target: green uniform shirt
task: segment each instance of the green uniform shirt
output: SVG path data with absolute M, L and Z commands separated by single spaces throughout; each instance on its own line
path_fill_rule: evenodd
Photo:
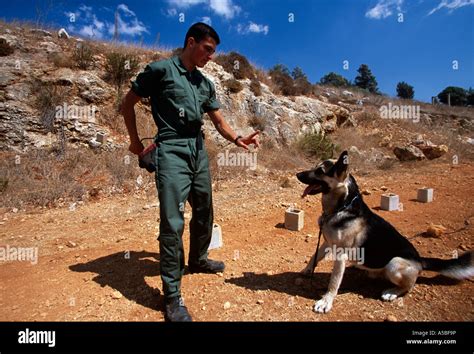
M 133 92 L 142 97 L 150 97 L 153 117 L 158 129 L 159 137 L 196 137 L 203 123 L 203 114 L 220 108 L 213 83 L 202 74 L 199 70 L 195 69 L 191 72 L 186 69 L 177 55 L 168 59 L 151 63 L 137 76 L 136 80 L 131 82 Z

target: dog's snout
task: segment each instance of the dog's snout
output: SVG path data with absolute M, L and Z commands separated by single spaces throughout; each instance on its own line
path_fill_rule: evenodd
M 305 176 L 306 176 L 305 172 L 300 172 L 296 174 L 297 179 L 301 182 L 304 183 L 305 183 L 305 178 L 306 180 Z

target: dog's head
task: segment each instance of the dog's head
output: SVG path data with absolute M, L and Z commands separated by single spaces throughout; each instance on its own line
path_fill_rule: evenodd
M 348 151 L 343 151 L 337 160 L 333 159 L 329 159 L 321 162 L 314 169 L 301 172 L 296 175 L 299 181 L 309 186 L 304 191 L 302 197 L 309 195 L 313 195 L 321 193 L 326 194 L 331 192 L 331 190 L 341 185 L 347 179 L 348 159 Z

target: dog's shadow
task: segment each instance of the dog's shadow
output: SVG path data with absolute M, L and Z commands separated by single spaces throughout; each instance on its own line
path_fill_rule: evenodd
M 304 276 L 300 273 L 296 272 L 287 272 L 269 275 L 264 273 L 260 274 L 252 272 L 247 272 L 241 277 L 233 277 L 224 281 L 251 290 L 269 290 L 287 294 L 293 296 L 298 296 L 313 300 L 318 299 L 327 292 L 330 276 L 330 272 L 315 272 L 313 276 Z M 338 294 L 351 293 L 360 295 L 364 298 L 370 298 L 379 300 L 383 290 L 395 286 L 387 280 L 380 278 L 370 278 L 365 271 L 352 267 L 346 269 Z M 420 276 L 417 281 L 418 284 L 435 285 L 455 285 L 459 283 L 458 281 L 441 276 L 436 276 L 431 278 Z M 298 278 L 302 280 L 297 281 Z
M 75 272 L 90 272 L 98 274 L 92 279 L 97 283 L 103 287 L 108 286 L 120 292 L 124 297 L 150 309 L 162 311 L 164 307 L 163 298 L 160 293 L 160 290 L 149 286 L 145 281 L 145 277 L 159 276 L 159 254 L 145 251 L 126 251 L 119 252 L 95 259 L 88 262 L 71 265 L 69 269 Z
M 287 272 L 271 275 L 265 274 L 258 274 L 251 272 L 244 273 L 243 277 L 237 277 L 225 280 L 226 282 L 252 290 L 270 290 L 294 296 L 298 296 L 314 300 L 316 298 L 321 296 L 326 292 L 331 274 L 327 272 L 315 272 L 313 276 L 304 276 L 300 273 L 296 272 Z M 347 268 L 338 293 L 355 293 L 368 298 L 380 298 L 381 291 L 387 287 L 387 281 L 380 279 L 372 279 L 368 278 L 364 271 L 354 268 Z

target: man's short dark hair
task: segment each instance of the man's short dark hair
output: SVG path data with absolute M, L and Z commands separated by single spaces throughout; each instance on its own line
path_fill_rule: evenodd
M 184 45 L 184 49 L 186 46 L 189 38 L 192 37 L 196 40 L 195 41 L 199 43 L 200 41 L 204 39 L 208 36 L 214 39 L 217 45 L 220 44 L 220 39 L 216 31 L 210 26 L 204 23 L 200 22 L 194 24 L 189 28 L 185 38 Z

